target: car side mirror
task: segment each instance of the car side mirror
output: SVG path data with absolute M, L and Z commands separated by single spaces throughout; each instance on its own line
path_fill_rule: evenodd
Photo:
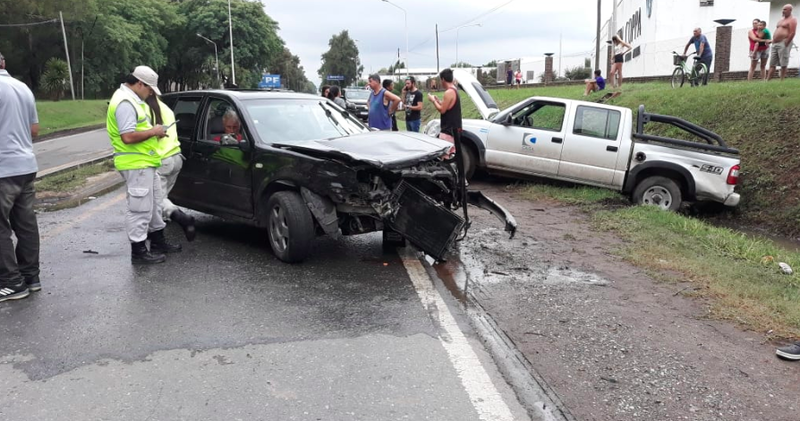
M 501 124 L 504 126 L 510 126 L 514 123 L 513 122 L 511 114 L 508 114 L 503 120 Z

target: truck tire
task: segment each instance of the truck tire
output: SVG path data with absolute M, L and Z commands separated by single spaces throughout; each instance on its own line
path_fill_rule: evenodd
M 309 255 L 315 235 L 314 223 L 310 211 L 298 193 L 293 191 L 282 191 L 272 194 L 267 203 L 267 226 L 269 242 L 274 254 L 282 261 L 289 263 L 301 262 Z
M 467 181 L 471 180 L 476 170 L 477 161 L 475 153 L 472 148 L 468 146 L 464 146 L 462 142 L 462 157 L 464 165 L 465 177 Z
M 679 186 L 673 179 L 661 176 L 650 176 L 639 182 L 634 190 L 632 199 L 636 204 L 657 206 L 664 210 L 675 211 L 679 209 L 682 201 L 682 194 Z

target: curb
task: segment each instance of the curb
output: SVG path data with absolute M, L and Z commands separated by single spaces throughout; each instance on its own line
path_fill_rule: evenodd
M 79 206 L 100 196 L 115 190 L 124 184 L 124 180 L 117 172 L 107 172 L 99 175 L 92 181 L 71 195 L 61 197 L 41 198 L 37 197 L 34 205 L 36 209 L 47 211 L 55 211 Z
M 60 130 L 49 133 L 48 134 L 39 136 L 33 140 L 33 143 L 36 143 L 56 138 L 79 134 L 100 129 L 105 128 L 107 124 L 103 123 L 102 124 L 98 124 L 76 128 Z
M 102 152 L 102 153 L 94 157 L 85 160 L 68 163 L 37 173 L 36 180 L 38 180 L 64 172 L 72 169 L 81 167 L 83 166 L 96 164 L 108 160 L 113 159 L 113 152 Z

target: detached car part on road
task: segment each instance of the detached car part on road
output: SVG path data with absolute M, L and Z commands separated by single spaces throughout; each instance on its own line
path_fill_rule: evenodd
M 498 216 L 512 236 L 516 228 L 514 218 L 500 206 L 478 192 L 466 192 L 460 185 L 455 164 L 440 160 L 452 144 L 420 134 L 403 132 L 372 132 L 350 114 L 330 101 L 313 95 L 240 91 L 195 91 L 164 95 L 164 101 L 176 114 L 178 137 L 186 160 L 170 197 L 178 205 L 206 213 L 266 228 L 270 246 L 278 258 L 286 262 L 298 262 L 307 258 L 316 235 L 354 235 L 382 230 L 385 247 L 401 246 L 407 240 L 437 260 L 442 260 L 456 238 L 468 228 L 468 221 L 455 212 L 467 201 L 488 210 Z M 238 135 L 226 134 L 222 116 L 232 110 L 240 117 L 241 129 Z
M 515 176 L 537 176 L 614 189 L 630 196 L 635 203 L 654 205 L 671 210 L 677 210 L 683 201 L 714 201 L 729 206 L 737 206 L 741 198 L 735 191 L 740 169 L 739 150 L 728 147 L 720 136 L 704 128 L 675 117 L 647 113 L 640 105 L 635 127 L 632 111 L 627 108 L 561 98 L 531 97 L 501 111 L 491 96 L 472 75 L 457 68 L 454 73 L 460 88 L 469 95 L 483 119 L 465 119 L 463 125 L 464 161 L 468 178 L 479 168 L 489 172 Z M 695 141 L 646 134 L 644 129 L 649 122 L 669 125 L 670 133 L 677 133 Z M 435 137 L 439 135 L 439 120 L 433 120 L 426 125 L 425 133 Z

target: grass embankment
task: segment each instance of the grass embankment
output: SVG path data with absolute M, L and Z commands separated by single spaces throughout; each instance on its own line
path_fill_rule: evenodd
M 54 194 L 65 194 L 76 190 L 82 187 L 86 184 L 88 178 L 96 175 L 115 170 L 113 160 L 108 160 L 96 164 L 80 166 L 42 179 L 35 183 L 36 192 L 41 195 Z
M 610 210 L 602 204 L 621 204 L 626 199 L 613 191 L 591 187 L 564 187 L 534 184 L 520 189 L 521 196 L 534 200 L 551 200 L 585 207 L 592 211 L 593 228 L 603 231 L 610 231 L 624 240 L 625 245 L 615 252 L 629 262 L 644 269 L 654 278 L 669 282 L 689 282 L 690 286 L 681 291 L 685 295 L 707 299 L 710 305 L 709 317 L 733 321 L 747 328 L 762 332 L 772 331 L 773 337 L 800 337 L 800 274 L 783 274 L 778 263 L 785 262 L 796 270 L 800 270 L 800 253 L 783 249 L 769 240 L 718 227 L 694 218 L 645 206 L 627 207 Z
M 57 131 L 85 127 L 104 123 L 106 120 L 107 104 L 107 100 L 88 100 L 80 101 L 62 100 L 57 102 L 47 101 L 37 101 L 36 105 L 40 124 L 40 135 L 46 135 Z

